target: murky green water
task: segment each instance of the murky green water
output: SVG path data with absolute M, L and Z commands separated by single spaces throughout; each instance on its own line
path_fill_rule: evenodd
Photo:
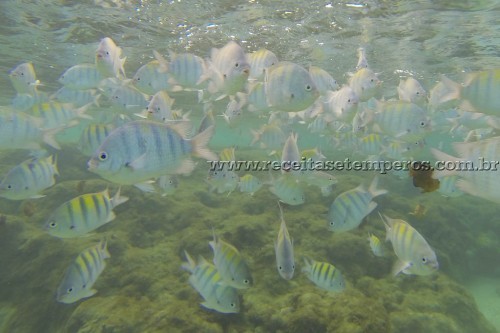
M 341 333 L 422 332 L 494 332 L 500 328 L 500 304 L 500 229 L 497 204 L 468 194 L 455 198 L 442 196 L 439 192 L 423 193 L 413 186 L 411 178 L 391 173 L 379 176 L 379 186 L 389 193 L 376 198 L 378 212 L 406 220 L 423 235 L 438 256 L 440 270 L 431 276 L 391 275 L 391 267 L 396 258 L 388 242 L 386 258 L 374 257 L 366 239 L 369 232 L 384 240 L 384 226 L 377 213 L 371 213 L 357 229 L 338 234 L 328 231 L 325 215 L 336 196 L 363 183 L 368 185 L 377 172 L 332 171 L 338 182 L 331 193 L 323 196 L 318 186 L 304 186 L 305 203 L 297 206 L 283 205 L 285 219 L 294 244 L 296 263 L 295 277 L 289 281 L 282 279 L 276 268 L 274 248 L 280 221 L 276 195 L 270 192 L 270 172 L 253 172 L 265 185 L 252 196 L 235 190 L 231 194 L 208 191 L 206 162 L 199 158 L 193 174 L 178 177 L 179 183 L 173 194 L 145 193 L 130 185 L 122 186 L 122 194 L 131 199 L 114 210 L 117 218 L 86 237 L 60 239 L 47 234 L 42 227 L 51 213 L 62 203 L 81 194 L 101 191 L 108 187 L 113 195 L 118 186 L 87 170 L 88 158 L 77 149 L 80 133 L 91 120 L 81 119 L 79 125 L 56 135 L 62 150 L 46 149 L 56 154 L 60 173 L 55 186 L 44 191 L 44 198 L 16 201 L 0 198 L 0 332 L 119 332 L 337 332 Z M 32 62 L 41 85 L 37 88 L 50 95 L 62 86 L 56 80 L 69 66 L 93 62 L 100 39 L 110 37 L 124 50 L 126 76 L 130 79 L 139 67 L 154 59 L 152 50 L 194 53 L 208 59 L 212 47 L 222 48 L 230 39 L 239 43 L 248 54 L 263 47 L 273 51 L 278 58 L 307 67 L 314 64 L 328 71 L 342 86 L 356 69 L 357 49 L 364 46 L 369 64 L 382 82 L 377 98 L 396 98 L 399 79 L 414 76 L 428 92 L 445 75 L 460 82 L 463 72 L 500 69 L 500 7 L 498 1 L 311 1 L 120 1 L 116 0 L 74 1 L 4 1 L 0 1 L 0 105 L 9 106 L 16 93 L 7 73 L 22 62 Z M 181 269 L 185 250 L 195 257 L 201 255 L 211 262 L 212 228 L 223 239 L 238 248 L 251 269 L 255 285 L 240 292 L 241 309 L 239 314 L 221 314 L 201 307 L 202 297 L 188 284 L 189 273 Z M 95 285 L 98 294 L 69 305 L 56 302 L 56 291 L 66 269 L 80 252 L 102 239 L 107 239 L 111 258 Z M 246 112 L 229 125 L 222 116 L 229 99 L 213 102 L 217 130 L 208 147 L 218 153 L 224 148 L 235 147 L 236 160 L 276 160 L 269 150 L 251 144 L 252 132 L 267 122 L 269 115 Z M 299 133 L 299 149 L 320 148 L 328 160 L 363 159 L 367 158 L 347 144 L 345 137 L 333 141 L 330 134 L 312 133 L 304 121 L 291 121 L 286 130 Z M 334 264 L 343 273 L 347 286 L 346 291 L 333 295 L 314 286 L 301 271 L 304 256 Z M 197 92 L 174 92 L 175 108 L 187 113 L 197 128 L 203 114 L 203 103 L 197 103 Z M 426 134 L 427 147 L 414 158 L 432 159 L 429 148 L 448 148 L 451 141 L 463 141 L 462 137 L 440 129 Z M 1 150 L 0 155 L 0 175 L 28 158 L 29 150 Z M 88 112 L 95 120 L 112 111 L 104 95 L 99 106 L 92 106 Z M 419 204 L 426 213 L 411 215 Z

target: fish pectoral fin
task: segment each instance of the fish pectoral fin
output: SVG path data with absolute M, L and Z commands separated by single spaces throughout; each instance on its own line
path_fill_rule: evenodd
M 90 297 L 96 294 L 97 292 L 97 290 L 95 289 L 92 289 L 88 290 L 83 293 L 82 294 L 83 297 L 81 298 L 85 298 Z
M 45 197 L 45 195 L 41 195 L 37 194 L 39 195 L 34 195 L 30 197 L 30 199 L 34 199 L 41 198 Z
M 146 153 L 144 153 L 136 159 L 132 161 L 127 163 L 126 166 L 129 167 L 134 170 L 144 168 L 144 167 L 146 164 Z
M 394 277 L 395 276 L 401 273 L 401 272 L 407 274 L 408 274 L 408 270 L 411 268 L 412 264 L 411 262 L 404 262 L 400 260 L 397 260 L 394 264 L 392 269 L 392 273 Z
M 133 185 L 142 191 L 145 192 L 149 193 L 156 192 L 156 190 L 153 184 L 154 184 L 154 181 L 150 180 L 147 181 L 135 184 Z

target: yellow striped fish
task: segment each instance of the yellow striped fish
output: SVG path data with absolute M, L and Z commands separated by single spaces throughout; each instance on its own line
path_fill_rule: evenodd
M 81 64 L 70 67 L 59 77 L 58 81 L 66 87 L 73 90 L 84 90 L 98 87 L 100 82 L 103 78 L 98 70 L 94 64 Z
M 85 113 L 91 104 L 88 104 L 78 108 L 75 108 L 73 104 L 69 103 L 60 103 L 56 101 L 51 101 L 49 102 L 35 105 L 32 109 L 32 115 L 43 120 L 43 128 L 46 130 L 59 128 L 64 126 L 67 127 L 78 125 L 76 118 L 91 119 L 93 118 Z
M 38 193 L 54 185 L 55 181 L 54 176 L 59 174 L 55 157 L 50 155 L 49 157 L 39 159 L 33 158 L 25 161 L 16 166 L 7 173 L 0 183 L 0 197 L 2 197 L 13 200 L 22 200 L 30 198 L 39 198 L 45 196 Z
M 221 313 L 238 313 L 240 308 L 239 298 L 236 289 L 225 284 L 221 276 L 215 267 L 200 256 L 197 263 L 192 258 L 185 250 L 185 254 L 187 261 L 182 264 L 182 268 L 190 272 L 191 274 L 189 281 L 191 285 L 205 300 L 201 305 L 208 309 L 211 309 Z
M 105 268 L 105 259 L 111 257 L 107 249 L 107 241 L 101 241 L 100 243 L 84 250 L 80 253 L 67 269 L 63 278 L 57 290 L 57 301 L 63 303 L 70 304 L 91 296 L 95 294 L 98 291 L 92 288 L 92 287 Z
M 434 273 L 439 267 L 436 255 L 425 239 L 412 227 L 406 221 L 399 219 L 392 219 L 379 213 L 379 214 L 385 225 L 386 229 L 386 240 L 390 240 L 393 246 L 394 251 L 398 259 L 394 265 L 392 273 L 396 275 L 400 273 L 420 275 L 428 275 Z
M 112 209 L 117 206 L 127 201 L 127 197 L 120 196 L 120 189 L 118 189 L 114 197 L 110 198 L 108 188 L 104 191 L 96 193 L 85 194 L 72 199 L 64 203 L 56 209 L 48 219 L 44 227 L 47 232 L 53 236 L 61 238 L 69 238 L 81 236 L 100 227 L 114 219 L 115 215 Z
M 379 238 L 373 234 L 370 234 L 369 232 L 367 240 L 369 241 L 369 244 L 373 254 L 378 257 L 382 257 L 386 254 L 383 253 L 385 252 L 381 242 Z
M 104 141 L 107 136 L 111 133 L 115 126 L 111 124 L 89 124 L 82 132 L 80 137 L 79 144 L 79 148 L 82 153 L 86 156 L 91 156 L 99 147 Z
M 272 52 L 266 49 L 262 48 L 247 55 L 247 59 L 250 65 L 250 70 L 249 79 L 258 80 L 262 80 L 264 76 L 266 68 L 267 68 L 278 63 L 279 61 L 276 55 Z
M 225 282 L 232 287 L 239 289 L 245 289 L 251 287 L 253 283 L 253 280 L 248 266 L 245 260 L 237 249 L 232 245 L 221 240 L 216 236 L 214 231 L 213 235 L 214 239 L 208 243 L 214 252 L 214 257 L 213 261 L 218 271 Z
M 277 239 L 274 244 L 276 259 L 277 266 L 279 274 L 285 279 L 288 280 L 292 279 L 294 274 L 295 266 L 293 244 L 293 240 L 290 236 L 286 226 L 281 205 L 278 203 L 280 210 L 281 225 L 279 230 Z
M 304 257 L 305 265 L 301 270 L 307 275 L 308 279 L 318 286 L 320 288 L 328 291 L 339 292 L 343 291 L 345 288 L 345 282 L 343 277 L 340 271 L 334 265 L 324 262 L 318 262 L 309 258 Z

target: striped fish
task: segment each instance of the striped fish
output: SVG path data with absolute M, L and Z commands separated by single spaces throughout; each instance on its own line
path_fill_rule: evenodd
M 91 119 L 93 118 L 85 113 L 90 105 L 90 104 L 77 108 L 76 108 L 70 103 L 60 103 L 56 101 L 50 101 L 50 102 L 34 105 L 31 111 L 32 115 L 43 120 L 43 129 L 55 129 L 65 127 L 74 126 L 78 124 L 76 118 Z
M 329 91 L 335 90 L 339 87 L 337 82 L 328 72 L 321 68 L 316 66 L 309 66 L 309 73 L 319 92 L 321 96 L 325 94 Z
M 425 239 L 412 227 L 406 221 L 399 219 L 392 219 L 379 213 L 379 214 L 385 225 L 386 231 L 386 240 L 390 240 L 393 246 L 394 251 L 398 259 L 393 267 L 392 273 L 396 275 L 400 273 L 419 275 L 428 275 L 434 273 L 439 267 L 436 255 Z
M 108 124 L 89 124 L 82 132 L 80 137 L 79 144 L 79 148 L 82 153 L 86 156 L 91 156 L 99 147 L 104 141 L 107 136 L 111 133 L 115 126 Z
M 97 279 L 106 267 L 105 259 L 110 258 L 110 255 L 107 249 L 107 241 L 101 241 L 100 243 L 82 251 L 70 265 L 67 269 L 63 278 L 57 289 L 57 294 L 56 298 L 58 302 L 69 304 L 76 302 L 80 300 L 94 295 L 98 291 L 92 288 Z
M 221 276 L 215 267 L 200 256 L 197 264 L 187 252 L 185 251 L 187 262 L 183 263 L 182 268 L 190 272 L 191 274 L 189 281 L 191 285 L 205 300 L 201 305 L 208 309 L 211 309 L 221 313 L 238 313 L 240 309 L 239 297 L 236 289 L 225 284 Z
M 200 81 L 207 71 L 205 62 L 201 57 L 188 53 L 177 54 L 173 52 L 169 52 L 170 60 L 168 64 L 163 58 L 159 57 L 155 53 L 156 59 L 160 58 L 160 62 L 168 72 L 171 78 L 169 83 L 172 85 L 177 85 L 177 87 L 174 86 L 173 90 L 178 90 L 182 89 L 187 90 L 193 90 L 202 88 L 203 86 Z
M 381 152 L 383 147 L 383 143 L 384 143 L 382 138 L 379 134 L 375 133 L 371 133 L 359 139 L 358 150 L 361 154 L 370 155 L 379 155 Z
M 247 59 L 250 66 L 249 80 L 262 80 L 265 74 L 265 70 L 271 66 L 277 64 L 279 61 L 276 55 L 272 52 L 266 49 L 262 48 L 247 55 Z
M 306 109 L 312 105 L 319 95 L 319 93 L 308 71 L 299 65 L 289 62 L 282 62 L 271 67 L 266 72 L 265 85 L 265 89 L 268 105 L 277 110 L 291 112 L 301 111 Z
M 9 72 L 9 78 L 14 88 L 18 94 L 28 94 L 33 95 L 37 93 L 36 87 L 41 83 L 36 79 L 36 75 L 32 62 L 27 62 L 29 63 L 24 63 L 17 66 Z
M 59 144 L 55 141 L 54 136 L 56 132 L 52 130 L 42 130 L 43 121 L 42 119 L 33 117 L 21 112 L 0 111 L 0 149 L 28 149 L 37 150 L 41 149 L 40 142 L 43 141 L 56 149 L 60 149 Z
M 169 75 L 165 72 L 160 72 L 161 64 L 156 60 L 152 60 L 139 68 L 133 77 L 132 80 L 133 85 L 140 91 L 145 94 L 152 95 L 162 90 L 169 90 L 171 87 L 169 83 Z
M 305 265 L 302 270 L 307 276 L 309 280 L 313 282 L 318 287 L 325 290 L 335 292 L 342 292 L 345 288 L 345 282 L 343 277 L 340 271 L 333 265 L 328 263 L 322 262 L 318 262 L 309 258 L 305 257 L 304 259 Z
M 42 158 L 38 159 L 34 158 L 25 161 L 16 166 L 7 173 L 0 183 L 0 197 L 2 197 L 13 200 L 22 200 L 30 198 L 39 198 L 45 196 L 38 193 L 54 185 L 55 181 L 54 176 L 59 174 L 55 157 L 53 155 L 46 158 Z
M 295 267 L 293 244 L 293 240 L 290 236 L 286 226 L 281 205 L 278 203 L 280 210 L 280 217 L 281 221 L 280 228 L 277 239 L 274 245 L 276 258 L 276 262 L 278 271 L 282 278 L 289 280 L 293 278 Z
M 88 163 L 89 170 L 98 174 L 102 177 L 118 184 L 136 184 L 168 174 L 189 174 L 195 166 L 191 158 L 192 155 L 214 161 L 219 158 L 207 148 L 208 143 L 214 132 L 214 127 L 208 128 L 191 139 L 186 138 L 192 123 L 184 121 L 179 122 L 174 125 L 142 120 L 130 122 L 114 130 L 94 153 Z
M 61 103 L 72 103 L 75 107 L 79 107 L 83 106 L 87 104 L 93 104 L 99 106 L 98 99 L 99 101 L 100 96 L 95 89 L 81 90 L 73 90 L 66 87 L 62 87 L 50 97 L 54 99 Z
M 305 203 L 305 194 L 298 181 L 296 178 L 289 174 L 284 174 L 276 179 L 272 178 L 271 182 L 271 186 L 269 189 L 272 193 L 278 197 L 281 202 L 291 205 L 299 205 Z
M 140 111 L 145 109 L 148 105 L 149 96 L 148 96 L 141 92 L 132 85 L 119 85 L 112 90 L 110 95 L 110 99 L 115 109 L 119 111 L 130 113 L 136 111 Z
M 126 57 L 120 58 L 122 53 L 122 49 L 116 45 L 114 41 L 111 38 L 107 37 L 102 39 L 96 51 L 95 58 L 95 62 L 96 66 L 102 77 L 106 78 L 109 77 L 124 78 L 126 77 L 124 68 L 124 64 L 126 60 Z
M 285 142 L 283 147 L 281 159 L 282 164 L 282 168 L 281 170 L 282 174 L 287 173 L 295 174 L 301 171 L 297 168 L 300 167 L 301 156 L 297 143 L 298 137 L 298 133 L 291 133 Z
M 361 185 L 355 188 L 342 193 L 336 198 L 330 207 L 327 219 L 330 230 L 336 232 L 345 232 L 356 228 L 361 224 L 362 220 L 376 208 L 377 203 L 371 200 L 376 197 L 387 193 L 387 191 L 382 189 L 377 189 L 378 179 L 376 176 L 372 182 L 368 190 L 367 190 Z
M 373 254 L 378 257 L 382 257 L 385 255 L 383 246 L 378 237 L 374 235 L 369 233 L 368 236 L 367 240 L 369 241 L 369 245 Z
M 247 193 L 251 194 L 252 195 L 256 192 L 261 188 L 263 184 L 261 180 L 257 178 L 257 177 L 250 174 L 245 174 L 245 175 L 239 178 L 238 185 L 240 192 Z
M 145 111 L 140 114 L 145 118 L 149 118 L 163 122 L 170 120 L 175 120 L 178 116 L 178 112 L 173 110 L 172 107 L 174 100 L 164 91 L 160 91 L 153 95 Z
M 117 206 L 127 201 L 127 197 L 120 196 L 120 187 L 114 196 L 110 198 L 108 190 L 96 193 L 85 194 L 67 201 L 58 207 L 51 215 L 45 224 L 44 229 L 53 236 L 61 238 L 69 238 L 82 236 L 98 228 L 114 219 L 115 215 L 112 209 Z
M 99 87 L 99 83 L 103 78 L 100 73 L 96 68 L 95 64 L 81 64 L 70 67 L 60 76 L 61 77 L 57 80 L 67 88 L 74 90 L 83 90 L 95 88 Z
M 218 271 L 225 283 L 237 289 L 245 289 L 251 287 L 253 284 L 253 280 L 248 265 L 238 250 L 232 245 L 221 240 L 216 236 L 214 231 L 213 241 L 208 242 L 213 251 L 214 255 L 213 261 Z

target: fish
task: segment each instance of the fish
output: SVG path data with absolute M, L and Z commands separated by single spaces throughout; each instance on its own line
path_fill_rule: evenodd
M 19 164 L 10 170 L 3 178 L 0 183 L 0 196 L 12 200 L 22 200 L 32 198 L 38 198 L 45 197 L 40 192 L 54 185 L 55 181 L 54 176 L 59 174 L 57 166 L 56 157 L 53 155 L 45 158 L 31 158 Z
M 176 120 L 179 116 L 179 111 L 173 109 L 172 106 L 174 104 L 175 100 L 169 96 L 166 91 L 160 91 L 154 94 L 145 110 L 142 114 L 144 118 L 148 118 L 164 122 L 171 120 Z
M 224 95 L 217 97 L 216 101 L 226 96 L 234 95 L 238 92 L 243 91 L 250 72 L 250 65 L 247 61 L 246 55 L 240 45 L 233 41 L 229 41 L 225 46 L 220 49 L 212 48 L 211 53 L 211 57 L 208 61 L 208 70 L 206 75 L 210 78 L 210 82 L 208 86 L 208 91 L 212 94 L 221 93 Z
M 280 276 L 286 280 L 292 279 L 294 274 L 295 268 L 294 252 L 293 245 L 293 240 L 290 236 L 286 226 L 281 205 L 277 202 L 280 210 L 280 218 L 281 222 L 279 231 L 277 239 L 274 244 L 276 259 L 277 268 Z
M 60 238 L 70 238 L 83 236 L 94 230 L 115 219 L 115 214 L 112 209 L 128 200 L 128 197 L 120 196 L 120 187 L 114 196 L 110 198 L 108 189 L 97 193 L 91 193 L 78 196 L 65 202 L 55 209 L 44 224 L 44 230 L 52 236 Z
M 367 68 L 361 68 L 349 78 L 349 85 L 353 91 L 360 101 L 366 101 L 375 96 L 377 89 L 381 83 L 377 76 L 371 69 Z
M 263 185 L 262 181 L 258 178 L 257 177 L 250 174 L 245 174 L 245 175 L 239 178 L 238 185 L 240 192 L 244 193 L 248 193 L 252 195 L 260 189 Z
M 184 251 L 187 262 L 182 263 L 182 268 L 190 272 L 189 282 L 194 289 L 202 296 L 205 301 L 201 305 L 206 308 L 214 310 L 221 313 L 238 313 L 240 310 L 240 303 L 238 294 L 236 289 L 226 284 L 217 270 L 214 265 L 210 264 L 207 260 L 200 256 L 197 263 L 192 258 L 187 251 Z
M 239 179 L 238 175 L 233 171 L 230 162 L 235 162 L 235 147 L 226 148 L 221 151 L 219 155 L 219 159 L 222 163 L 218 164 L 218 168 L 210 169 L 206 180 L 210 187 L 210 192 L 215 191 L 220 194 L 223 193 L 228 192 L 228 194 L 232 193 L 236 189 L 238 185 Z
M 316 66 L 310 66 L 308 70 L 311 77 L 316 86 L 320 95 L 323 95 L 327 93 L 327 91 L 331 91 L 336 90 L 339 86 L 337 82 L 328 72 L 321 68 Z
M 386 230 L 386 241 L 391 241 L 395 253 L 398 258 L 393 267 L 392 274 L 397 275 L 401 273 L 411 275 L 429 275 L 434 273 L 438 270 L 439 266 L 435 252 L 430 246 L 421 234 L 405 221 L 400 219 L 393 219 L 379 213 L 381 218 L 384 223 Z
M 271 186 L 269 188 L 270 192 L 277 196 L 281 202 L 291 205 L 299 205 L 305 203 L 305 194 L 297 179 L 293 176 L 289 174 L 282 174 L 278 179 L 271 178 L 270 182 Z
M 253 139 L 250 145 L 254 145 L 255 143 L 259 142 L 262 148 L 275 149 L 281 149 L 286 140 L 286 136 L 281 127 L 278 123 L 263 124 L 258 130 L 251 130 L 252 135 Z
M 168 82 L 172 91 L 188 90 L 196 90 L 206 88 L 203 82 L 207 77 L 207 67 L 205 61 L 200 57 L 190 53 L 185 53 L 177 54 L 169 50 L 170 62 L 167 62 L 158 52 L 154 51 L 155 57 L 161 66 L 160 71 L 168 72 L 169 78 Z
M 367 240 L 369 241 L 369 245 L 372 252 L 375 256 L 380 257 L 384 257 L 385 255 L 385 251 L 383 246 L 380 240 L 377 236 L 374 235 L 369 233 L 368 236 Z
M 166 124 L 144 120 L 128 122 L 110 133 L 88 162 L 88 170 L 108 180 L 119 184 L 128 185 L 140 183 L 147 180 L 165 175 L 182 174 L 190 174 L 194 169 L 195 165 L 190 156 L 195 156 L 209 160 L 215 161 L 219 159 L 207 146 L 214 132 L 214 127 L 208 128 L 191 139 L 187 139 L 187 135 L 191 128 L 191 122 L 180 122 L 175 124 Z
M 238 250 L 232 245 L 224 241 L 217 237 L 214 230 L 213 237 L 213 241 L 210 241 L 209 244 L 213 251 L 214 257 L 213 262 L 219 273 L 226 284 L 234 288 L 241 289 L 245 289 L 250 288 L 253 284 L 253 279 L 249 268 L 245 260 Z
M 157 179 L 156 183 L 161 192 L 161 196 L 165 197 L 163 196 L 171 195 L 175 192 L 178 187 L 178 180 L 176 176 L 162 176 Z
M 265 112 L 269 112 L 271 109 L 268 104 L 266 95 L 265 86 L 263 82 L 254 82 L 249 84 L 247 97 L 246 98 L 248 105 L 247 107 L 250 112 L 259 112 L 263 113 Z
M 361 47 L 360 46 L 357 50 L 358 57 L 358 61 L 355 69 L 358 70 L 362 68 L 369 68 L 368 62 L 366 56 L 366 52 L 365 48 Z
M 42 129 L 43 123 L 43 119 L 33 117 L 21 112 L 5 111 L 0 109 L 0 150 L 5 149 L 23 149 L 40 150 L 41 148 L 40 143 L 43 142 L 51 146 L 56 149 L 60 149 L 59 145 L 56 141 L 54 137 L 58 130 L 48 130 Z
M 141 92 L 148 95 L 152 95 L 164 90 L 169 90 L 172 88 L 169 82 L 170 77 L 169 77 L 168 73 L 161 71 L 161 63 L 157 60 L 153 60 L 140 67 L 134 75 L 132 79 L 132 84 Z
M 272 52 L 266 49 L 262 48 L 247 55 L 247 60 L 250 66 L 249 80 L 261 80 L 264 78 L 266 69 L 278 63 L 279 61 L 276 55 Z
M 291 133 L 285 142 L 282 152 L 281 162 L 282 169 L 281 167 L 281 172 L 284 173 L 291 172 L 289 173 L 294 174 L 300 171 L 300 165 L 301 157 L 299 149 L 297 143 L 298 137 L 298 133 Z
M 430 166 L 428 162 L 423 162 L 413 161 L 410 165 L 409 169 L 409 173 L 412 179 L 413 185 L 422 189 L 422 193 L 431 192 L 435 191 L 435 190 L 439 189 L 440 183 L 438 179 L 433 178 L 433 174 L 434 168 Z
M 463 192 L 459 189 L 458 188 L 456 183 L 459 178 L 457 175 L 451 175 L 449 176 L 445 176 L 439 179 L 440 183 L 440 186 L 438 190 L 443 196 L 448 197 L 452 197 L 452 198 L 460 196 L 464 194 L 464 192 Z
M 399 84 L 397 88 L 398 95 L 400 100 L 409 102 L 421 105 L 425 103 L 427 98 L 426 97 L 426 92 L 420 83 L 416 79 L 412 77 L 408 77 L 405 81 L 401 79 Z
M 324 116 L 326 122 L 331 122 L 337 120 L 341 120 L 351 122 L 356 113 L 357 105 L 359 101 L 359 97 L 350 86 L 344 84 L 339 90 L 335 91 L 330 91 L 325 94 L 321 99 Z
M 104 37 L 100 42 L 95 55 L 95 64 L 97 69 L 103 78 L 113 77 L 118 78 L 124 78 L 126 77 L 124 68 L 124 64 L 127 57 L 121 58 L 120 57 L 122 53 L 122 49 L 116 45 L 114 41 L 108 37 Z
M 342 292 L 345 288 L 345 281 L 341 272 L 334 265 L 324 262 L 319 262 L 306 257 L 304 259 L 304 266 L 302 270 L 306 275 L 308 279 L 320 288 L 332 292 Z
M 84 128 L 80 136 L 79 144 L 78 146 L 80 151 L 86 156 L 92 156 L 92 155 L 104 141 L 107 136 L 114 130 L 115 126 L 111 124 L 90 124 Z
M 56 92 L 50 98 L 56 100 L 61 103 L 69 103 L 73 104 L 77 108 L 89 104 L 93 104 L 99 107 L 99 99 L 101 95 L 97 93 L 97 89 L 77 90 L 73 90 L 63 86 Z M 48 101 L 46 99 L 45 101 L 41 101 L 41 103 Z M 39 102 L 35 104 L 40 104 Z
M 64 86 L 69 89 L 76 90 L 85 90 L 94 88 L 98 88 L 100 81 L 105 77 L 102 77 L 95 64 L 79 64 L 66 69 L 64 73 L 59 77 L 58 82 Z
M 35 105 L 49 101 L 51 97 L 47 93 L 37 90 L 33 93 L 20 93 L 16 94 L 12 100 L 12 105 L 15 110 L 25 112 L 31 109 Z
M 57 289 L 57 294 L 56 298 L 58 302 L 69 304 L 74 303 L 84 298 L 90 297 L 97 293 L 97 290 L 92 288 L 98 278 L 104 270 L 106 266 L 105 259 L 110 258 L 110 254 L 107 249 L 107 241 L 102 241 L 98 244 L 83 250 L 69 266 L 66 270 L 64 276 Z
M 86 114 L 90 104 L 85 105 L 78 108 L 74 107 L 74 105 L 70 103 L 60 103 L 56 101 L 50 101 L 50 102 L 34 105 L 30 113 L 35 117 L 43 120 L 42 126 L 44 130 L 56 129 L 61 128 L 66 128 L 78 125 L 78 121 L 77 118 L 84 119 L 92 119 L 92 117 Z
M 14 88 L 18 94 L 24 94 L 35 95 L 37 91 L 37 86 L 40 85 L 40 81 L 36 79 L 36 74 L 32 62 L 26 62 L 28 63 L 23 63 L 17 66 L 9 72 L 9 78 Z
M 141 111 L 145 109 L 148 105 L 149 96 L 146 95 L 138 90 L 138 89 L 131 85 L 126 84 L 124 85 L 119 85 L 111 91 L 111 94 L 109 98 L 114 107 L 119 111 L 130 113 L 137 111 Z
M 266 72 L 264 84 L 268 106 L 275 110 L 289 112 L 295 112 L 304 110 L 311 106 L 319 96 L 318 90 L 308 71 L 301 66 L 291 62 L 281 62 L 268 68 Z
M 337 196 L 331 205 L 327 217 L 328 225 L 330 230 L 336 232 L 345 232 L 357 228 L 365 217 L 369 214 L 377 207 L 377 203 L 373 201 L 373 198 L 387 193 L 387 190 L 377 189 L 378 179 L 376 176 L 367 191 L 362 184 L 353 189 L 344 192 Z
M 436 98 L 438 104 L 447 102 L 451 100 L 459 100 L 461 109 L 468 111 L 473 111 L 498 116 L 500 111 L 500 96 L 497 91 L 500 91 L 500 69 L 494 69 L 492 70 L 473 72 L 467 74 L 463 85 L 455 82 L 449 79 L 443 75 L 441 82 L 444 87 L 440 90 L 446 91 Z

